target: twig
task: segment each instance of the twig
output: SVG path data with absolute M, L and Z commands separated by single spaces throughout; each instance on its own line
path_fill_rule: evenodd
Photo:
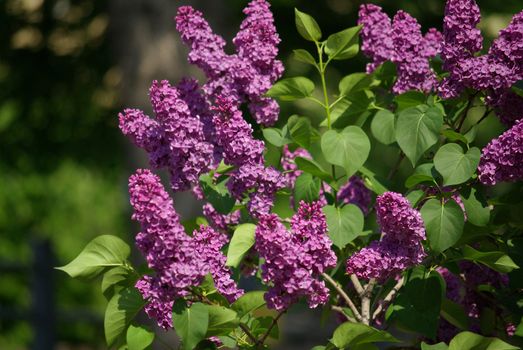
M 477 92 L 470 96 L 463 114 L 458 126 L 456 130 L 459 133 L 466 119 L 471 106 L 475 98 L 479 92 Z
M 351 274 L 350 277 L 351 281 L 359 296 L 362 297 L 364 293 L 364 290 L 359 280 L 355 274 Z
M 241 325 L 239 325 L 242 330 L 251 340 L 254 344 L 257 344 L 258 340 L 250 331 L 248 327 L 242 323 L 239 324 Z
M 362 295 L 361 302 L 362 318 L 362 322 L 367 325 L 369 325 L 371 320 L 370 318 L 370 314 L 371 310 L 370 311 L 372 292 L 374 287 L 376 283 L 376 279 L 371 279 L 365 287 L 365 288 Z
M 346 317 L 348 321 L 355 323 L 357 323 L 356 319 L 346 314 L 342 307 L 336 306 L 335 305 L 331 306 L 331 308 L 332 310 L 340 313 L 345 317 Z
M 362 322 L 362 318 L 361 315 L 355 305 L 350 298 L 343 290 L 336 281 L 331 278 L 328 274 L 324 273 L 322 273 L 323 278 L 332 285 L 339 295 L 343 298 L 345 302 L 349 307 L 358 321 Z
M 279 319 L 286 311 L 286 309 L 284 310 L 282 310 L 273 320 L 271 324 L 265 333 L 260 340 L 256 343 L 259 345 L 263 345 L 265 341 L 274 327 L 277 323 Z
M 400 279 L 386 296 L 380 303 L 379 305 L 374 312 L 372 316 L 373 321 L 384 309 L 384 307 L 390 303 L 395 296 L 403 285 L 404 281 L 404 277 L 401 277 Z

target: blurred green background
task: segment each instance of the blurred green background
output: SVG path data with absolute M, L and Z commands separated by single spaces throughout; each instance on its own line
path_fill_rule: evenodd
M 55 257 L 54 266 L 61 265 L 72 259 L 90 239 L 101 234 L 114 234 L 131 241 L 136 228 L 131 225 L 126 186 L 126 178 L 137 167 L 146 165 L 143 155 L 129 144 L 117 129 L 117 113 L 123 106 L 138 107 L 150 111 L 147 101 L 147 89 L 152 79 L 178 79 L 187 72 L 201 77 L 200 73 L 186 64 L 186 50 L 179 42 L 172 19 L 179 5 L 190 4 L 203 10 L 216 31 L 231 39 L 243 17 L 241 11 L 247 0 L 184 1 L 174 0 L 1 0 L 0 5 L 0 349 L 39 349 L 31 321 L 34 317 L 35 265 L 34 247 L 48 240 Z M 105 302 L 96 283 L 73 280 L 60 273 L 52 273 L 47 283 L 52 291 L 57 349 L 104 349 L 102 320 Z M 290 75 L 313 75 L 311 68 L 292 60 L 290 53 L 297 48 L 312 48 L 295 33 L 293 6 L 314 15 L 326 35 L 355 25 L 358 7 L 363 1 L 347 0 L 272 0 L 276 24 L 282 40 L 281 54 Z M 374 0 L 391 15 L 401 8 L 418 18 L 425 30 L 433 25 L 440 30 L 444 7 L 444 0 Z M 487 40 L 492 39 L 523 6 L 521 0 L 478 0 L 483 16 L 481 27 Z M 353 60 L 334 63 L 329 78 L 334 88 L 343 75 L 364 69 L 365 59 L 361 56 Z M 281 113 L 288 116 L 291 107 L 309 110 L 313 106 L 284 104 Z M 184 206 L 181 215 L 190 215 L 193 209 Z M 381 166 L 388 167 L 386 160 Z

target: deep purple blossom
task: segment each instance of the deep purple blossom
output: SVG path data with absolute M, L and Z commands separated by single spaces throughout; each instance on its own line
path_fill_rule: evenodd
M 265 125 L 271 125 L 278 119 L 279 108 L 275 100 L 262 96 L 283 73 L 283 65 L 276 57 L 278 52 L 277 47 L 280 40 L 273 23 L 273 18 L 268 1 L 263 0 L 252 0 L 244 10 L 246 17 L 233 41 L 237 53 L 229 55 L 224 52 L 225 40 L 213 32 L 209 25 L 203 18 L 202 13 L 188 6 L 180 7 L 176 19 L 177 28 L 181 35 L 182 39 L 190 48 L 189 61 L 203 70 L 208 79 L 204 88 L 209 97 L 226 96 L 231 97 L 237 106 L 245 102 L 249 105 L 249 109 L 258 123 Z
M 341 186 L 337 194 L 337 198 L 340 202 L 348 204 L 355 204 L 361 209 L 364 214 L 368 214 L 371 201 L 371 192 L 365 185 L 362 179 L 355 175 L 350 178 L 347 183 Z
M 427 92 L 431 91 L 436 85 L 436 79 L 435 74 L 430 67 L 429 60 L 440 52 L 442 36 L 435 28 L 429 29 L 424 38 L 421 32 L 421 27 L 414 18 L 404 11 L 398 11 L 394 17 L 392 24 L 388 15 L 384 13 L 380 7 L 372 4 L 364 4 L 360 7 L 358 24 L 363 25 L 361 33 L 362 41 L 362 50 L 365 55 L 371 58 L 374 62 L 367 64 L 367 73 L 372 72 L 378 66 L 386 61 L 393 61 L 397 67 L 397 79 L 393 89 L 393 93 L 400 94 L 410 90 L 417 90 Z
M 517 121 L 523 119 L 523 97 L 520 96 L 513 92 L 508 89 L 504 90 L 501 90 L 490 92 L 487 96 L 485 100 L 486 104 L 494 108 L 496 114 L 499 118 L 502 123 L 509 127 L 513 126 Z
M 513 127 L 497 138 L 492 140 L 483 150 L 478 168 L 479 175 L 479 179 L 483 184 L 490 185 L 494 185 L 499 182 L 515 182 L 523 179 L 523 120 L 519 120 Z
M 392 192 L 387 192 L 377 198 L 376 211 L 382 234 L 380 241 L 373 241 L 368 247 L 364 248 L 350 257 L 347 262 L 347 273 L 354 274 L 360 278 L 366 279 L 375 278 L 379 280 L 384 280 L 400 273 L 407 268 L 422 262 L 425 255 L 422 242 L 425 238 L 425 229 L 420 213 L 411 207 L 408 201 L 400 194 Z
M 268 307 L 279 310 L 284 310 L 301 297 L 306 297 L 310 307 L 313 308 L 328 301 L 329 291 L 324 282 L 318 276 L 327 269 L 336 266 L 336 256 L 331 249 L 331 242 L 327 235 L 326 219 L 318 203 L 307 204 L 301 201 L 299 211 L 292 217 L 291 231 L 287 230 L 276 215 L 270 214 L 261 217 L 256 230 L 256 249 L 265 261 L 261 268 L 263 281 L 270 285 L 269 290 L 265 295 Z
M 186 234 L 177 214 L 174 209 L 172 200 L 161 184 L 159 177 L 153 174 L 148 170 L 138 170 L 136 174 L 130 177 L 129 184 L 130 200 L 134 210 L 132 218 L 141 224 L 141 232 L 136 235 L 136 244 L 146 259 L 149 268 L 155 270 L 155 276 L 145 276 L 137 282 L 136 286 L 147 301 L 145 310 L 149 317 L 156 319 L 159 326 L 167 329 L 172 327 L 172 305 L 177 298 L 189 295 L 191 287 L 199 285 L 206 274 L 211 273 L 218 290 L 232 302 L 243 292 L 237 289 L 230 277 L 230 272 L 225 266 L 225 257 L 220 250 L 227 241 L 226 236 L 207 227 L 202 227 L 191 237 Z

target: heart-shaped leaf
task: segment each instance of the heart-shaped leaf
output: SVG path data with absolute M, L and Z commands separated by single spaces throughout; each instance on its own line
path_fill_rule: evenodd
M 450 143 L 443 146 L 439 149 L 434 157 L 434 164 L 436 169 L 443 177 L 445 186 L 456 185 L 467 181 L 475 172 L 479 163 L 481 153 L 479 149 L 475 147 L 471 148 L 464 154 L 462 147 L 454 143 Z
M 445 203 L 442 203 L 439 199 L 429 199 L 423 206 L 420 211 L 424 221 L 428 240 L 432 249 L 436 252 L 441 252 L 455 244 L 460 238 L 463 232 L 464 222 L 464 215 L 462 209 L 454 200 L 450 199 Z
M 330 237 L 334 245 L 341 249 L 358 237 L 362 233 L 364 225 L 364 217 L 362 211 L 355 205 L 349 204 L 340 208 L 330 205 L 323 208 L 326 218 Z

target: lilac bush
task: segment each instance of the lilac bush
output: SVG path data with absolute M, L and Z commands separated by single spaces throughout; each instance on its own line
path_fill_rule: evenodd
M 284 70 L 277 51 L 280 43 L 268 0 L 251 0 L 244 10 L 245 18 L 232 41 L 234 53 L 225 52 L 226 40 L 214 32 L 199 10 L 181 5 L 175 18 L 176 28 L 188 50 L 188 61 L 204 71 L 204 82 L 188 77 L 179 82 L 153 81 L 149 92 L 153 113 L 151 117 L 131 107 L 118 114 L 122 133 L 148 154 L 151 169 L 139 169 L 128 181 L 133 220 L 141 227 L 134 240 L 146 263 L 134 268 L 129 261 L 130 247 L 115 236 L 99 236 L 71 263 L 61 268 L 75 278 L 103 275 L 102 289 L 109 301 L 104 322 L 108 346 L 144 349 L 154 342 L 154 333 L 133 318 L 142 311 L 162 329 L 174 329 L 181 341 L 180 349 L 267 349 L 282 316 L 299 303 L 324 310 L 324 317 L 342 321 L 329 340 L 313 349 L 379 349 L 374 343 L 387 343 L 390 348 L 443 349 L 518 349 L 523 339 L 523 307 L 518 294 L 523 286 L 518 264 L 522 262 L 521 185 L 523 166 L 523 12 L 518 13 L 487 49 L 478 24 L 481 10 L 474 0 L 447 0 L 440 30 L 432 27 L 424 33 L 414 16 L 402 10 L 391 16 L 376 4 L 360 5 L 358 25 L 324 37 L 314 17 L 295 9 L 296 29 L 314 50 L 295 49 L 295 59 L 316 68 L 319 85 L 306 77 L 282 77 Z M 339 81 L 339 91 L 330 96 L 325 72 L 333 60 L 346 61 L 359 53 L 361 39 L 361 52 L 370 60 L 365 71 L 351 74 Z M 182 221 L 158 174 L 167 174 L 172 193 L 190 191 L 202 204 L 202 216 Z M 318 122 L 308 116 L 282 115 L 278 104 L 301 99 L 322 106 L 324 119 Z M 390 170 L 375 166 L 394 152 L 399 156 Z M 255 290 L 246 290 L 245 278 L 257 281 Z M 508 130 L 493 136 L 492 124 Z

